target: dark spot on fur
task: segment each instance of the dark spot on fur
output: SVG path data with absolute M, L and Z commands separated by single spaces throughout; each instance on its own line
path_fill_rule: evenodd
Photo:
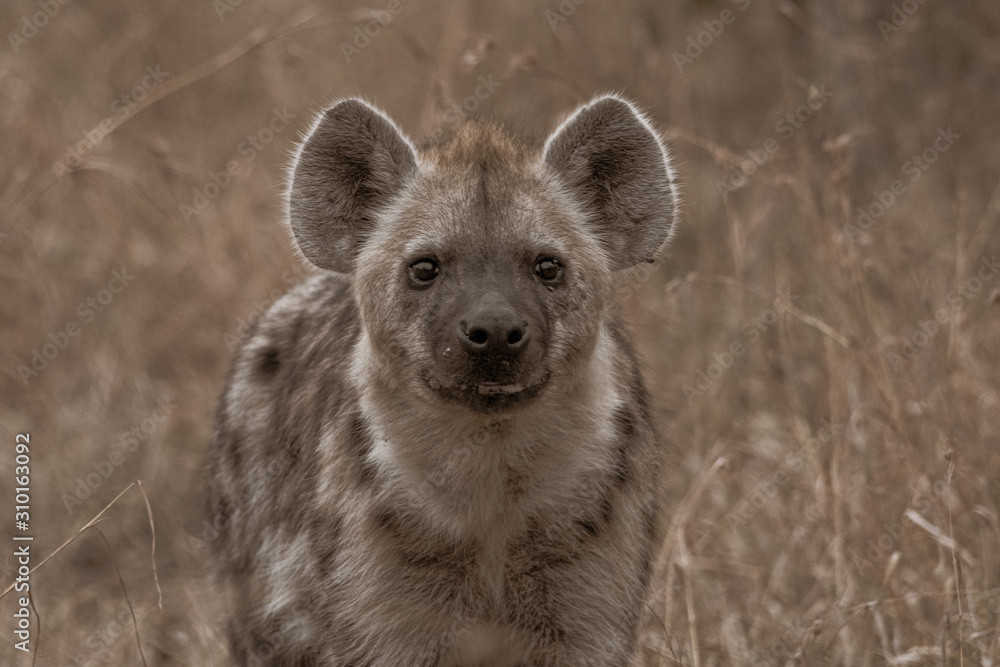
M 315 521 L 309 534 L 312 550 L 316 557 L 320 575 L 325 579 L 333 574 L 337 555 L 339 551 L 342 522 L 339 516 L 322 521 Z
M 636 431 L 636 417 L 634 413 L 624 408 L 619 408 L 615 413 L 613 417 L 618 425 L 620 434 L 623 440 L 630 441 L 635 437 Z
M 403 520 L 399 512 L 390 508 L 377 508 L 373 519 L 376 526 L 381 530 L 396 538 L 401 537 L 403 533 Z
M 447 571 L 452 573 L 457 577 L 464 577 L 472 568 L 476 552 L 475 547 L 470 543 L 445 543 L 439 548 L 428 551 L 420 551 L 412 548 L 407 545 L 400 545 L 399 554 L 401 560 L 405 565 L 416 568 L 429 568 Z
M 554 539 L 558 534 L 551 536 L 540 528 L 537 521 L 533 519 L 521 537 L 512 541 L 508 549 L 508 554 L 512 563 L 519 564 L 519 568 L 525 572 L 535 572 L 547 569 L 568 565 L 574 560 L 577 554 L 574 545 L 568 544 L 561 540 Z
M 512 565 L 523 565 L 508 574 L 504 594 L 504 605 L 508 622 L 536 635 L 541 643 L 550 644 L 563 641 L 565 637 L 565 632 L 558 623 L 555 601 L 549 587 L 551 571 L 556 564 L 564 562 L 564 558 L 548 552 L 548 554 L 532 554 L 526 563 L 514 561 Z
M 577 536 L 579 540 L 599 537 L 602 532 L 607 528 L 611 521 L 613 509 L 609 499 L 605 496 L 601 501 L 591 508 L 587 515 L 574 520 L 574 525 L 582 530 L 582 533 L 578 531 Z
M 615 486 L 620 487 L 624 486 L 630 482 L 632 478 L 631 464 L 626 450 L 627 442 L 620 442 L 614 453 L 614 460 L 612 472 L 612 478 Z
M 408 566 L 420 568 L 436 568 L 464 572 L 471 569 L 476 553 L 476 548 L 472 542 L 454 542 L 442 536 L 434 534 L 426 527 L 421 525 L 390 508 L 383 508 L 376 511 L 374 518 L 375 525 L 393 539 L 396 552 L 401 562 Z M 420 549 L 418 545 L 427 545 L 431 548 Z
M 316 667 L 319 663 L 319 655 L 309 647 L 292 645 L 292 639 L 277 620 L 262 620 L 254 621 L 245 619 L 250 627 L 244 627 L 242 633 L 237 630 L 236 624 L 231 625 L 230 631 L 232 654 L 238 665 L 272 665 L 284 667 Z
M 651 541 L 655 541 L 659 532 L 659 523 L 655 511 L 651 508 L 647 508 L 643 513 L 643 518 L 646 535 Z
M 540 637 L 542 641 L 549 644 L 562 642 L 565 638 L 565 631 L 555 623 L 553 619 L 547 618 L 541 618 L 533 627 L 529 628 L 532 632 Z
M 588 536 L 592 537 L 596 537 L 598 534 L 598 529 L 594 522 L 589 520 L 575 520 L 576 525 L 582 528 L 586 532 Z
M 228 429 L 228 427 L 224 427 L 220 432 L 218 438 L 223 441 L 223 455 L 229 465 L 234 478 L 239 478 L 243 475 L 242 456 L 242 438 Z
M 612 521 L 613 507 L 608 497 L 603 497 L 598 507 L 600 514 L 600 521 L 605 525 L 609 524 Z
M 232 510 L 230 502 L 227 496 L 223 495 L 218 498 L 214 510 L 211 525 L 219 530 L 223 530 L 229 527 L 232 516 Z
M 372 438 L 367 420 L 359 413 L 355 413 L 350 424 L 347 444 L 348 450 L 356 462 L 359 479 L 366 484 L 373 484 L 376 477 L 376 469 L 367 456 L 372 448 Z
M 280 367 L 279 350 L 275 348 L 268 348 L 261 353 L 258 359 L 257 367 L 259 372 L 266 377 L 273 377 L 277 372 Z
M 619 429 L 619 436 L 617 446 L 614 451 L 613 468 L 612 474 L 615 485 L 621 487 L 631 482 L 633 476 L 632 465 L 628 451 L 636 437 L 636 419 L 633 412 L 623 409 L 618 409 L 613 417 Z
M 517 498 L 524 493 L 524 480 L 523 476 L 509 467 L 506 469 L 505 486 L 508 495 L 512 498 Z

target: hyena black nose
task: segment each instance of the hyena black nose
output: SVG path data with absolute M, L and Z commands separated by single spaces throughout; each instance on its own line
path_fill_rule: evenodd
M 529 336 L 529 332 L 525 324 L 518 314 L 505 298 L 497 292 L 487 292 L 470 312 L 459 321 L 457 334 L 463 349 L 472 354 L 484 354 L 495 353 L 513 355 L 520 353 L 526 346 Z

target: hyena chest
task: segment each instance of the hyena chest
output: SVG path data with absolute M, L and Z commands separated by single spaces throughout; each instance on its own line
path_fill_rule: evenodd
M 423 512 L 408 511 L 398 506 L 375 513 L 379 539 L 362 549 L 372 557 L 366 578 L 351 578 L 352 595 L 380 609 L 387 591 L 393 591 L 397 599 L 411 610 L 405 624 L 429 640 L 441 666 L 524 665 L 540 629 L 559 627 L 563 610 L 555 603 L 555 589 L 574 577 L 579 550 L 559 538 L 558 531 L 545 529 L 554 525 L 552 517 L 547 517 L 544 527 L 508 503 L 504 520 L 484 520 L 477 530 L 449 532 Z M 379 586 L 374 589 L 364 581 L 379 581 Z
M 517 573 L 525 568 L 518 558 L 512 558 L 494 542 L 494 548 L 478 554 L 464 581 L 460 582 L 455 592 L 459 600 L 458 609 L 440 642 L 440 667 L 515 667 L 528 663 L 534 638 L 528 627 L 521 621 L 544 612 L 547 606 L 544 583 L 539 579 L 536 586 L 525 586 L 524 578 Z

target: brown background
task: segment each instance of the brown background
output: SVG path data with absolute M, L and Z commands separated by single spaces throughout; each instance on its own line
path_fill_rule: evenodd
M 399 13 L 348 61 L 343 50 L 386 4 L 244 1 L 231 7 L 205 0 L 55 2 L 42 21 L 38 3 L 18 1 L 0 8 L 0 234 L 0 509 L 3 543 L 13 544 L 13 434 L 30 430 L 33 448 L 31 529 L 35 564 L 83 526 L 134 480 L 141 479 L 155 517 L 161 612 L 150 560 L 150 526 L 142 496 L 134 486 L 104 515 L 98 531 L 90 529 L 32 575 L 38 665 L 140 665 L 135 634 L 115 565 L 130 596 L 147 664 L 215 664 L 223 661 L 222 613 L 209 584 L 203 486 L 213 407 L 245 322 L 308 270 L 297 265 L 281 218 L 285 170 L 295 142 L 325 103 L 355 93 L 376 102 L 418 138 L 456 121 L 455 104 L 498 116 L 540 140 L 576 105 L 598 92 L 618 91 L 641 103 L 671 142 L 684 192 L 684 224 L 668 254 L 646 271 L 623 278 L 620 293 L 646 364 L 662 430 L 673 448 L 664 490 L 672 507 L 642 641 L 644 665 L 803 664 L 854 665 L 1000 664 L 1000 335 L 1000 278 L 975 279 L 983 260 L 1000 255 L 1000 9 L 995 2 L 812 0 L 569 2 L 455 2 L 400 0 Z M 30 663 L 12 648 L 13 595 L 0 601 L 0 662 Z M 276 107 L 295 117 L 250 159 L 239 145 L 267 126 Z M 912 161 L 949 129 L 958 136 L 914 182 Z M 864 229 L 854 229 L 860 206 L 879 213 L 879 196 L 893 203 Z M 21 377 L 51 336 L 66 349 L 50 348 L 38 374 Z M 210 186 L 231 159 L 241 171 L 218 191 Z M 5 586 L 16 575 L 11 547 L 0 548 Z M 101 291 L 122 270 L 134 276 L 118 294 Z M 484 100 L 474 100 L 480 78 L 500 83 Z M 55 172 L 77 144 L 83 152 L 59 178 Z M 724 198 L 719 184 L 738 182 L 743 170 L 755 173 Z M 164 80 L 145 90 L 146 67 L 159 68 Z M 759 169 L 746 161 L 774 149 Z M 782 118 L 800 114 L 790 137 Z M 676 52 L 697 55 L 680 69 Z

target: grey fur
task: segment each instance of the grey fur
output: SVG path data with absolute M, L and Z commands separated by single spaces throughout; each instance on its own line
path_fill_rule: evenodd
M 653 429 L 638 365 L 613 299 L 612 271 L 649 258 L 670 234 L 675 216 L 674 183 L 662 144 L 632 106 L 616 98 L 601 98 L 569 119 L 539 153 L 493 124 L 472 120 L 441 144 L 416 152 L 384 114 L 355 99 L 342 102 L 324 113 L 303 145 L 293 176 L 289 217 L 301 250 L 325 271 L 291 291 L 262 318 L 240 352 L 219 407 L 211 467 L 210 513 L 221 529 L 215 551 L 233 607 L 230 633 L 234 660 L 241 665 L 436 666 L 625 666 L 631 658 L 660 525 L 656 486 L 663 453 Z M 522 315 L 530 337 L 519 357 L 478 366 L 454 350 L 455 321 L 495 303 Z M 431 256 L 441 268 L 432 285 L 415 284 L 407 269 L 417 258 Z M 565 270 L 558 281 L 544 282 L 534 270 L 539 257 L 558 258 Z

